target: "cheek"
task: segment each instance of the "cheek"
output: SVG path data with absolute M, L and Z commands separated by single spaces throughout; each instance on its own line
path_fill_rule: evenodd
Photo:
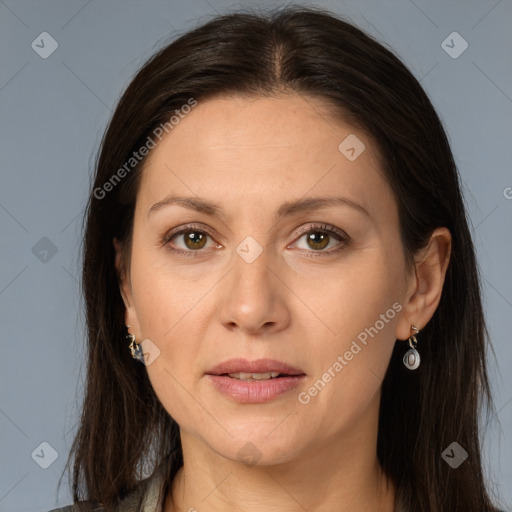
M 145 248 L 135 253 L 132 259 L 132 285 L 135 307 L 143 336 L 157 340 L 170 349 L 174 344 L 170 342 L 183 327 L 198 310 L 204 310 L 204 299 L 206 292 L 215 285 L 215 278 L 211 272 L 201 272 L 193 277 L 181 267 L 171 263 L 171 258 L 166 253 L 165 249 L 157 248 Z
M 380 338 L 387 339 L 394 338 L 394 328 L 398 311 L 402 306 L 392 305 L 401 301 L 404 283 L 400 255 L 393 251 L 388 255 L 382 245 L 362 249 L 349 254 L 337 265 L 332 267 L 328 272 L 302 269 L 293 278 L 292 288 L 301 290 L 301 297 L 310 310 L 316 313 L 316 326 L 311 325 L 308 329 L 319 328 L 327 342 L 327 346 L 331 345 L 337 350 L 341 350 L 360 334 L 363 339 L 365 328 L 374 331 L 375 324 Z
M 159 355 L 147 368 L 148 375 L 159 398 L 172 415 L 177 407 L 185 408 L 186 396 L 185 389 L 193 393 L 202 369 L 197 364 L 202 353 L 206 351 L 212 354 L 212 347 L 204 347 L 204 341 L 207 337 L 207 328 L 213 320 L 214 293 L 209 293 L 218 281 L 218 276 L 211 272 L 201 272 L 201 276 L 195 279 L 180 271 L 180 267 L 170 264 L 163 250 L 144 249 L 132 255 L 132 286 L 135 308 L 141 332 L 141 339 L 148 339 L 158 347 Z
M 339 318 L 337 337 L 331 336 L 332 342 L 316 344 L 315 350 L 311 350 L 310 357 L 317 369 L 310 380 L 309 385 L 301 399 L 302 404 L 309 401 L 305 408 L 310 410 L 309 414 L 322 418 L 320 429 L 327 435 L 335 435 L 340 429 L 344 430 L 349 429 L 365 416 L 371 415 L 377 405 L 382 382 L 388 366 L 395 342 L 395 332 L 398 314 L 402 306 L 397 302 L 390 304 L 388 296 L 384 295 L 371 301 L 352 296 L 353 300 Z
M 153 389 L 159 400 L 170 415 L 182 426 L 192 427 L 203 419 L 203 415 L 196 401 L 192 398 L 197 392 L 197 379 L 199 370 L 197 363 L 204 348 L 204 328 L 205 308 L 209 305 L 204 288 L 170 275 L 162 268 L 155 265 L 146 267 L 134 285 L 134 293 L 142 338 L 151 340 L 159 349 L 159 355 L 146 369 Z M 190 426 L 191 418 L 194 420 Z
M 316 294 L 311 306 L 322 312 L 322 319 L 329 328 L 321 343 L 315 342 L 311 326 L 309 331 L 312 344 L 308 349 L 312 361 L 316 361 L 315 386 L 323 396 L 317 401 L 326 407 L 330 404 L 335 404 L 337 419 L 333 417 L 334 424 L 347 421 L 363 411 L 379 390 L 387 368 L 396 339 L 396 326 L 403 306 L 400 302 L 403 283 L 400 264 L 400 255 L 392 254 L 389 259 L 384 251 L 376 249 L 359 254 L 323 285 L 324 293 Z M 334 414 L 329 406 L 326 415 Z

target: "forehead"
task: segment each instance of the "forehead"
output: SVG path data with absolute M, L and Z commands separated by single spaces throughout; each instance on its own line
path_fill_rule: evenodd
M 183 193 L 211 198 L 217 202 L 244 197 L 244 208 L 278 205 L 285 198 L 342 193 L 349 198 L 356 198 L 371 208 L 385 207 L 391 193 L 381 173 L 378 150 L 366 134 L 335 116 L 332 106 L 323 100 L 296 94 L 269 98 L 224 97 L 201 101 L 175 125 L 150 154 L 145 162 L 137 202 L 146 209 L 169 193 Z

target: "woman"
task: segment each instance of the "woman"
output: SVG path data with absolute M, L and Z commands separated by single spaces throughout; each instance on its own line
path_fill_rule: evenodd
M 122 96 L 103 140 L 87 215 L 83 271 L 89 343 L 89 365 L 81 424 L 72 448 L 74 506 L 60 510 L 91 510 L 160 512 L 225 511 L 495 511 L 484 484 L 480 455 L 478 414 L 484 400 L 490 401 L 485 359 L 486 341 L 477 268 L 454 161 L 441 122 L 421 86 L 396 56 L 354 26 L 317 9 L 289 8 L 270 15 L 236 14 L 221 16 L 175 40 L 144 65 Z

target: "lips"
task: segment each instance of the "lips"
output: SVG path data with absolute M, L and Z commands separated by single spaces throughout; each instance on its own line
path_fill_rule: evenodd
M 252 377 L 256 379 L 262 375 L 255 376 L 251 374 L 270 374 L 267 378 L 278 378 L 282 376 L 294 376 L 305 375 L 302 370 L 280 361 L 271 359 L 259 359 L 252 362 L 242 358 L 236 358 L 222 362 L 206 372 L 209 375 L 214 375 L 218 376 L 225 375 L 227 376 L 231 374 L 234 378 L 240 378 L 240 374 L 245 380 Z

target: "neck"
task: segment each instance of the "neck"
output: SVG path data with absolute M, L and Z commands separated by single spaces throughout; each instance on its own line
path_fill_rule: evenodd
M 274 465 L 250 466 L 223 457 L 212 450 L 198 438 L 185 432 L 181 434 L 184 464 L 175 477 L 164 505 L 164 512 L 232 512 L 241 510 L 245 512 L 262 511 L 296 512 L 300 510 L 311 512 L 330 512 L 367 511 L 394 512 L 395 487 L 382 471 L 376 456 L 377 422 L 372 422 L 365 428 L 359 424 L 349 431 L 319 440 L 313 445 L 307 447 L 287 462 Z

